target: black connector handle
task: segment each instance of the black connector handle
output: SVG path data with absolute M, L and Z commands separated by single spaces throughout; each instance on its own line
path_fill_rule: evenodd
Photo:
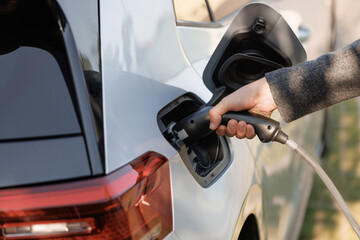
M 226 126 L 228 122 L 232 119 L 234 119 L 239 122 L 240 121 L 244 121 L 248 124 L 250 124 L 254 127 L 255 131 L 261 142 L 266 143 L 273 141 L 276 141 L 285 144 L 287 137 L 287 135 L 285 140 L 279 134 L 281 130 L 279 122 L 261 115 L 247 112 L 248 111 L 243 111 L 239 112 L 229 112 L 223 115 L 222 119 L 221 124 Z
M 280 130 L 280 123 L 272 119 L 265 117 L 261 115 L 254 114 L 244 111 L 240 112 L 229 112 L 223 115 L 221 124 L 226 126 L 230 119 L 234 119 L 238 121 L 244 121 L 248 124 L 250 124 L 254 127 L 255 131 L 261 142 L 265 143 L 273 141 L 279 142 L 283 144 L 288 140 L 288 136 Z M 202 139 L 211 133 L 212 131 L 209 127 L 210 122 L 209 111 L 213 108 L 210 106 L 206 106 L 191 114 L 175 124 L 173 128 L 174 133 L 182 140 L 185 144 L 190 145 Z

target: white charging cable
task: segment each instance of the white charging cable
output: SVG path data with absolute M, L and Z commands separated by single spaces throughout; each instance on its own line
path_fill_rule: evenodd
M 305 150 L 300 147 L 297 143 L 290 139 L 288 139 L 285 144 L 288 146 L 302 157 L 315 171 L 324 183 L 328 189 L 335 199 L 341 211 L 342 211 L 354 230 L 359 240 L 360 238 L 360 227 L 358 223 L 353 216 L 341 195 L 331 180 L 325 172 L 321 167 Z

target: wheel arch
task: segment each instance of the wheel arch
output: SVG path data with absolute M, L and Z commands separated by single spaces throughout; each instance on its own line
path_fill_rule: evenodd
M 249 239 L 265 239 L 265 231 L 261 231 L 264 227 L 263 220 L 263 208 L 262 199 L 263 195 L 262 190 L 260 185 L 254 183 L 250 188 L 247 194 L 241 209 L 235 228 L 233 234 L 232 240 Z

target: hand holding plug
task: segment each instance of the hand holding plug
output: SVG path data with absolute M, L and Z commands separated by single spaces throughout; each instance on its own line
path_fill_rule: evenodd
M 255 131 L 253 126 L 243 121 L 238 122 L 233 119 L 228 122 L 227 126 L 221 125 L 222 116 L 229 111 L 239 111 L 248 110 L 248 112 L 258 114 L 266 117 L 270 117 L 272 112 L 277 108 L 271 93 L 269 85 L 264 77 L 260 79 L 242 87 L 221 100 L 217 105 L 213 107 L 209 113 L 210 119 L 210 129 L 215 130 L 218 135 L 231 137 L 235 136 L 240 139 L 245 138 L 251 139 L 255 137 Z

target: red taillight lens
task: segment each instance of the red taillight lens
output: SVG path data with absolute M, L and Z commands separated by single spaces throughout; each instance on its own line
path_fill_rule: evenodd
M 24 239 L 39 238 L 93 240 L 98 239 L 132 239 L 139 239 L 143 240 L 150 239 L 162 239 L 172 231 L 172 211 L 169 164 L 166 158 L 154 152 L 149 152 L 115 172 L 104 177 L 70 183 L 5 190 L 0 190 L 0 235 L 2 239 Z

